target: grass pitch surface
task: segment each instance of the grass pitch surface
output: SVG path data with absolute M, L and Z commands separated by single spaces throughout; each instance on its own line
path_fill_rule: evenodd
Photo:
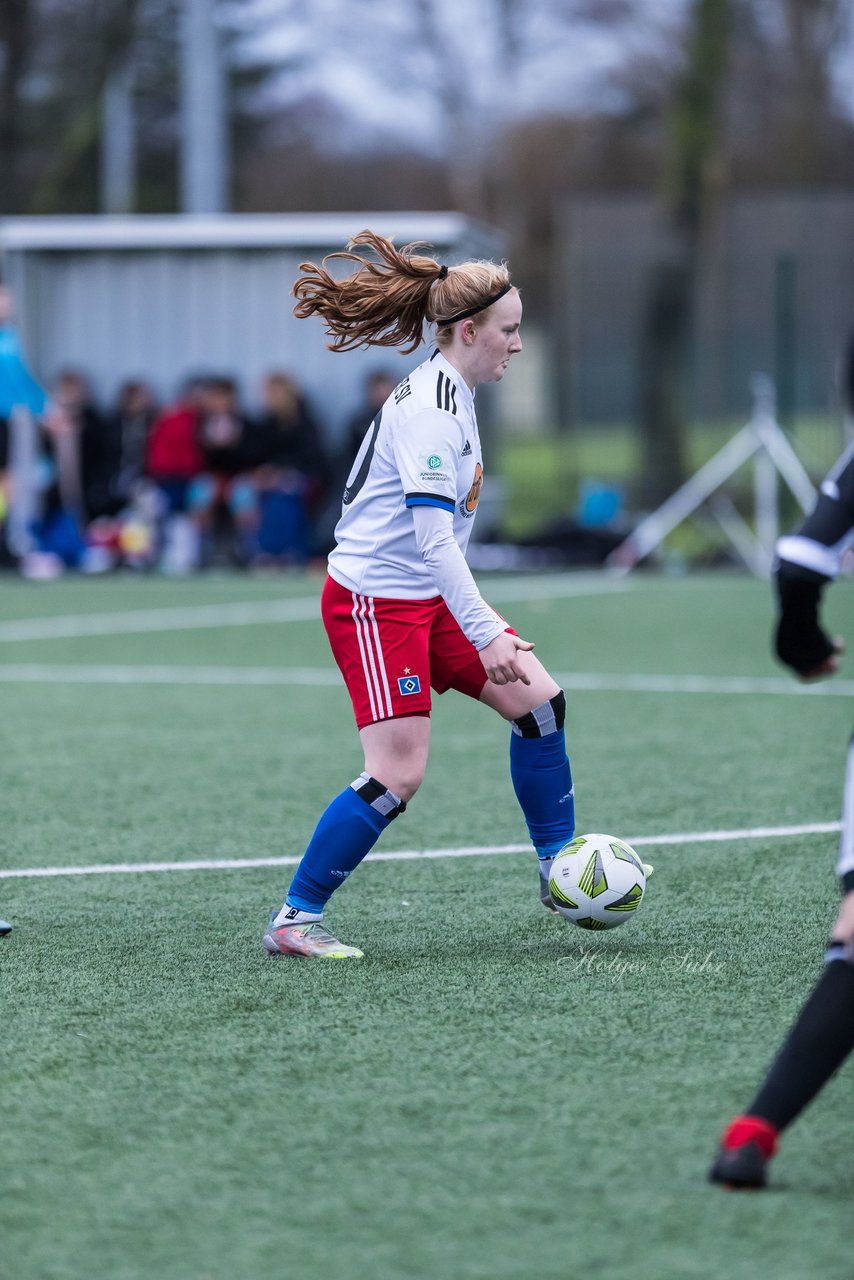
M 363 963 L 312 963 L 265 957 L 259 935 L 292 875 L 290 866 L 0 878 L 0 911 L 16 928 L 1 944 L 0 1277 L 11 1280 L 239 1280 L 261 1274 L 332 1274 L 343 1280 L 537 1280 L 578 1276 L 641 1280 L 850 1278 L 852 1154 L 851 1062 L 786 1136 L 766 1195 L 733 1195 L 704 1182 L 719 1130 L 746 1103 L 817 974 L 834 904 L 834 834 L 644 843 L 656 871 L 638 917 L 608 935 L 588 935 L 541 909 L 532 854 L 367 862 L 335 898 L 329 924 L 367 952 Z M 139 611 L 248 606 L 317 600 L 317 583 L 239 579 L 2 585 L 0 620 L 6 804 L 0 870 L 298 856 L 322 805 L 361 768 L 355 731 L 317 619 L 118 633 L 109 617 Z M 631 840 L 836 821 L 850 720 L 850 696 L 788 693 L 768 654 L 769 587 L 733 576 L 671 581 L 642 576 L 613 591 L 595 578 L 484 582 L 484 590 L 555 673 L 597 675 L 606 687 L 567 693 L 579 830 L 607 830 Z M 526 841 L 507 775 L 507 731 L 487 710 L 450 695 L 436 701 L 431 765 L 423 790 L 379 846 L 385 851 L 498 846 Z M 832 628 L 853 635 L 850 585 L 839 584 L 827 601 Z M 54 638 L 11 639 L 14 620 L 54 619 Z M 672 683 L 664 692 L 625 689 L 625 677 L 661 675 Z M 103 635 L 69 635 L 69 619 L 98 615 Z M 686 675 L 706 677 L 708 692 L 681 693 Z M 304 684 L 274 683 L 293 668 L 303 672 Z M 755 682 L 725 693 L 732 675 Z M 142 683 L 155 665 L 166 682 Z

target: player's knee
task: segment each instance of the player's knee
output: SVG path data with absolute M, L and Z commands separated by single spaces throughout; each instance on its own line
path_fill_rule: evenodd
M 422 764 L 414 761 L 410 762 L 402 761 L 395 768 L 390 775 L 392 789 L 407 803 L 413 798 L 424 780 L 425 768 Z
M 411 800 L 423 782 L 426 770 L 427 758 L 426 749 L 408 749 L 402 745 L 395 751 L 385 751 L 381 753 L 367 752 L 365 758 L 365 768 L 370 776 L 382 780 L 383 785 L 407 803 Z

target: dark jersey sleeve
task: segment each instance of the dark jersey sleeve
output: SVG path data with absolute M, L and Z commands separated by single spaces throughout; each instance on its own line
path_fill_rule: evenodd
M 822 484 L 816 505 L 798 529 L 778 542 L 776 578 L 779 603 L 779 617 L 774 646 L 780 660 L 802 675 L 815 670 L 834 652 L 834 646 L 820 624 L 819 614 L 822 591 L 825 585 L 837 576 L 845 550 L 854 542 L 854 444 L 840 457 Z
M 842 455 L 824 480 L 814 509 L 794 534 L 780 539 L 777 550 L 781 567 L 787 565 L 801 572 L 801 576 L 810 575 L 824 581 L 836 577 L 844 553 L 854 540 L 854 443 Z

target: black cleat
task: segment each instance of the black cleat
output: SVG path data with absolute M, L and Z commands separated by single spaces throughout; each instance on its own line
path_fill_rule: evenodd
M 12 925 L 4 920 L 0 919 L 0 936 L 4 936 L 8 934 L 12 931 Z
M 708 1177 L 710 1182 L 720 1184 L 731 1189 L 760 1189 L 765 1187 L 768 1158 L 763 1152 L 757 1142 L 751 1141 L 729 1149 L 721 1147 L 709 1171 Z

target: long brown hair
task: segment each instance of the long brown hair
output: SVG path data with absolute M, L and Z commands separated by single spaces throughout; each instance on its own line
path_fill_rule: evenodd
M 452 340 L 452 324 L 443 324 L 443 317 L 450 318 L 463 311 L 487 309 L 490 298 L 511 284 L 507 265 L 473 260 L 448 269 L 422 251 L 428 246 L 413 242 L 398 250 L 390 239 L 365 229 L 349 241 L 345 250 L 325 256 L 321 264 L 303 263 L 292 291 L 297 300 L 293 310 L 298 319 L 319 314 L 332 341 L 327 344 L 333 352 L 373 346 L 400 347 L 403 352 L 413 352 L 422 340 L 424 322 L 436 322 L 438 344 L 445 345 Z M 342 279 L 334 279 L 325 265 L 336 258 L 358 263 L 356 270 Z M 353 251 L 362 245 L 373 251 L 379 262 Z

